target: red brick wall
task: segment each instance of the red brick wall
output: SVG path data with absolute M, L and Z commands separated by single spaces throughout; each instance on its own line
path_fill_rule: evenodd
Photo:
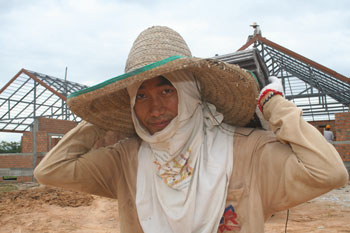
M 32 133 L 30 132 L 27 132 L 23 133 L 23 134 L 21 138 L 21 153 L 28 153 L 32 152 Z
M 63 134 L 67 133 L 70 129 L 74 128 L 78 123 L 71 121 L 52 119 L 44 118 L 38 118 L 38 131 L 36 136 L 37 144 L 37 152 L 48 152 L 52 147 L 58 143 L 59 139 L 55 138 L 52 138 L 51 143 L 51 148 L 49 148 L 49 133 Z M 31 153 L 33 150 L 33 136 L 31 132 L 25 132 L 22 137 L 22 153 Z
M 43 131 L 39 131 L 38 133 L 37 131 L 36 137 L 37 145 L 36 143 L 37 149 L 36 147 L 37 152 L 47 152 L 49 149 L 49 136 L 47 132 Z M 22 139 L 22 153 L 32 153 L 33 151 L 33 136 L 31 132 L 27 132 L 23 134 Z
M 336 141 L 350 141 L 350 112 L 345 112 L 347 113 L 337 113 L 335 116 L 336 137 Z M 350 144 L 343 143 L 345 144 L 336 144 L 335 146 L 337 150 L 341 156 L 344 161 L 350 161 Z
M 63 134 L 67 133 L 70 129 L 74 128 L 78 124 L 75 122 L 62 120 L 42 118 L 38 118 L 38 131 L 36 135 L 36 147 L 37 152 L 47 152 L 54 146 L 59 142 L 59 138 L 51 138 L 51 148 L 49 148 L 49 141 L 50 137 L 49 133 L 56 134 Z M 0 168 L 32 168 L 32 155 L 20 155 L 11 154 L 7 155 L 0 155 Z M 22 153 L 33 153 L 33 136 L 31 132 L 24 132 L 21 139 Z M 17 176 L 17 182 L 21 182 L 32 181 L 32 176 Z M 36 166 L 42 160 L 43 156 L 37 156 Z M 4 180 L 0 177 L 0 182 Z M 11 182 L 10 180 L 5 182 Z
M 16 154 L 4 154 L 0 155 L 0 168 L 32 168 L 32 155 Z M 28 182 L 33 180 L 33 176 L 16 176 L 17 180 L 3 180 L 3 176 L 0 176 L 0 182 Z M 41 155 L 37 155 L 36 165 L 38 165 L 43 158 L 45 156 Z
M 337 141 L 350 141 L 350 112 L 345 112 L 347 113 L 338 113 L 335 115 L 336 117 L 335 125 L 336 129 L 337 137 Z
M 344 162 L 345 161 L 350 161 L 350 144 L 336 144 L 334 145 L 336 149 L 341 156 Z
M 10 183 L 15 182 L 29 182 L 33 181 L 33 177 L 31 176 L 18 176 L 16 177 L 17 179 L 13 181 L 11 180 L 3 180 L 3 177 L 0 177 L 0 182 L 12 182 Z
M 317 121 L 307 122 L 309 123 L 316 127 L 320 132 L 323 136 L 323 132 L 327 124 L 331 126 L 331 130 L 336 138 L 336 124 L 334 120 L 330 120 L 332 121 Z
M 13 155 L 9 154 L 7 155 L 1 155 L 0 158 L 0 168 L 31 168 L 32 166 L 32 156 L 30 155 Z
M 39 123 L 39 126 L 38 131 L 44 131 L 48 133 L 52 133 L 63 134 L 67 133 L 70 129 L 74 128 L 77 124 L 76 122 L 63 120 L 54 119 L 44 118 L 40 118 L 38 119 Z
M 12 154 L 2 154 L 0 157 L 0 168 L 32 168 L 32 155 Z M 36 165 L 38 165 L 41 160 L 43 159 L 44 155 L 37 155 Z
M 39 132 L 37 132 L 37 152 L 45 152 L 49 151 L 49 137 L 48 133 L 53 133 L 64 134 L 77 125 L 77 123 L 68 121 L 39 118 Z M 331 128 L 336 136 L 336 141 L 350 141 L 350 113 L 340 113 L 335 115 L 336 121 L 323 121 L 309 122 L 317 128 L 322 133 L 326 124 L 330 124 Z M 0 168 L 32 168 L 32 155 L 10 155 L 6 156 L 4 155 L 0 157 Z M 22 137 L 22 153 L 31 153 L 33 144 L 32 141 L 32 132 L 25 132 Z M 344 161 L 350 161 L 350 144 L 336 144 L 335 146 Z M 107 132 L 106 138 L 97 143 L 96 147 L 109 145 L 118 141 L 118 137 L 112 132 Z M 27 179 L 32 181 L 32 177 L 17 177 L 17 182 L 20 180 L 24 181 Z M 51 142 L 52 146 L 56 145 L 59 139 L 53 138 Z M 43 157 L 38 156 L 37 161 L 37 165 Z
M 342 143 L 344 144 L 339 144 L 339 142 L 344 141 L 350 141 L 350 112 L 345 112 L 347 113 L 339 113 L 335 114 L 335 120 L 333 121 L 320 121 L 308 122 L 313 125 L 323 134 L 323 131 L 325 127 L 325 125 L 329 124 L 335 136 L 337 144 L 333 144 L 338 152 L 341 156 L 344 161 L 350 161 L 350 144 Z
M 17 176 L 17 182 L 29 182 L 33 181 L 33 177 L 31 176 Z

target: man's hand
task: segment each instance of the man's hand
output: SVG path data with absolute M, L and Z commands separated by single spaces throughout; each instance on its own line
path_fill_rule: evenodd
M 270 76 L 268 79 L 270 83 L 263 88 L 260 92 L 258 99 L 258 106 L 261 112 L 263 112 L 263 106 L 265 102 L 269 100 L 272 96 L 277 94 L 280 95 L 284 95 L 283 87 L 281 82 L 278 78 L 274 76 Z
M 263 115 L 263 105 L 272 97 L 277 94 L 278 95 L 284 95 L 283 88 L 281 81 L 276 77 L 271 75 L 268 79 L 270 83 L 263 88 L 260 92 L 258 99 L 258 104 L 256 108 L 256 113 L 259 119 L 261 124 L 264 129 L 269 130 L 269 124 L 266 120 Z
M 269 80 L 269 84 L 267 84 L 260 92 L 259 97 L 260 99 L 260 97 L 265 91 L 265 90 L 269 89 L 274 90 L 283 94 L 284 94 L 283 87 L 281 82 L 280 79 L 279 79 L 275 76 L 271 76 L 267 79 Z

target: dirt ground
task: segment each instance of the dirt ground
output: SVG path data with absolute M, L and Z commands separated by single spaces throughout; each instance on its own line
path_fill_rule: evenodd
M 117 201 L 105 198 L 49 187 L 40 187 L 34 183 L 26 183 L 22 184 L 0 184 L 0 233 L 64 233 L 68 232 L 81 233 L 119 233 Z M 322 196 L 294 208 L 290 209 L 287 230 L 288 233 L 294 233 L 298 232 L 309 233 L 313 232 L 317 233 L 350 232 L 350 182 L 348 185 L 342 188 L 334 190 Z M 285 226 L 287 211 L 277 213 L 266 223 L 265 232 L 276 233 L 281 233 L 285 232 Z

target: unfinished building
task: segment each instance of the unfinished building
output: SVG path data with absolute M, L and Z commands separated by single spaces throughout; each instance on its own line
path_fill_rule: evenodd
M 267 78 L 272 75 L 276 76 L 282 80 L 286 98 L 293 102 L 302 109 L 304 119 L 311 123 L 322 133 L 326 124 L 330 124 L 336 139 L 334 145 L 349 168 L 350 164 L 350 79 L 326 67 L 265 38 L 257 34 L 250 37 L 246 44 L 235 52 L 223 55 L 218 55 L 213 58 L 233 64 L 237 64 L 242 67 L 253 72 L 257 78 L 261 88 L 267 84 Z M 0 155 L 0 181 L 8 177 L 15 178 L 19 181 L 27 181 L 32 180 L 33 169 L 47 151 L 51 149 L 63 135 L 76 125 L 80 120 L 66 107 L 66 98 L 69 94 L 87 87 L 87 86 L 31 71 L 22 68 L 0 91 L 0 132 L 23 132 L 22 143 L 22 154 Z

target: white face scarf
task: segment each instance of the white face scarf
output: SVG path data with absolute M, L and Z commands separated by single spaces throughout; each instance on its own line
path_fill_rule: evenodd
M 215 106 L 208 104 L 204 106 L 201 102 L 200 95 L 193 76 L 189 72 L 179 71 L 165 76 L 177 90 L 178 98 L 178 114 L 166 128 L 151 135 L 141 124 L 138 120 L 133 109 L 135 102 L 136 94 L 141 83 L 132 85 L 128 89 L 131 101 L 132 117 L 137 133 L 143 141 L 139 149 L 138 158 L 139 162 L 137 175 L 136 198 L 136 205 L 139 219 L 144 232 L 149 233 L 161 232 L 188 233 L 195 232 L 208 233 L 217 232 L 219 222 L 224 210 L 229 181 L 232 171 L 233 147 L 233 127 L 230 133 L 222 130 L 216 125 L 223 120 L 223 115 L 215 111 Z

